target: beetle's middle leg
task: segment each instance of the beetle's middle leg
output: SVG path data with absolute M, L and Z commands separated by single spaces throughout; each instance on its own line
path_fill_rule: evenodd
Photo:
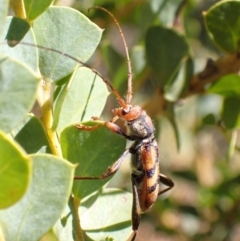
M 122 162 L 126 156 L 126 155 L 130 153 L 130 147 L 128 150 L 127 148 L 117 161 L 115 161 L 112 165 L 108 167 L 106 171 L 104 171 L 102 175 L 97 177 L 89 176 L 82 177 L 78 176 L 76 176 L 75 175 L 74 180 L 98 180 L 105 179 L 109 177 L 118 171 L 119 168 Z

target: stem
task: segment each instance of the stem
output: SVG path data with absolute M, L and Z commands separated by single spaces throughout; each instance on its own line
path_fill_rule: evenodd
M 70 207 L 73 219 L 72 222 L 74 232 L 73 235 L 75 241 L 85 241 L 85 240 L 82 229 L 80 225 L 80 219 L 78 211 L 78 209 L 80 205 L 80 200 L 78 198 L 71 196 L 69 202 L 70 200 Z
M 26 13 L 24 7 L 23 0 L 18 1 L 14 0 L 10 0 L 9 4 L 15 15 L 17 17 L 24 19 L 26 18 Z
M 62 155 L 59 140 L 56 131 L 53 131 L 52 128 L 53 119 L 52 110 L 51 91 L 52 85 L 50 82 L 46 81 L 43 80 L 42 84 L 42 88 L 40 90 L 41 92 L 39 93 L 38 100 L 41 107 L 42 113 L 42 115 L 41 120 L 45 128 L 46 133 L 49 144 L 52 154 L 57 156 L 62 157 Z

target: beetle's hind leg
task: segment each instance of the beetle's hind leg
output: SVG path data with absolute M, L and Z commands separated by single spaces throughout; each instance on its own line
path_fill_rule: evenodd
M 159 177 L 159 182 L 160 182 L 165 185 L 168 186 L 164 189 L 159 191 L 158 195 L 160 195 L 164 193 L 173 188 L 174 184 L 174 182 L 168 177 L 163 174 L 160 174 Z
M 131 241 L 134 241 L 136 237 L 138 229 L 140 223 L 141 215 L 141 211 L 139 199 L 137 188 L 137 176 L 133 174 L 132 173 L 131 178 L 133 194 L 132 215 L 132 227 L 133 233 L 131 239 Z
M 138 177 L 133 174 L 131 176 L 133 194 L 133 198 L 132 215 L 132 225 L 133 233 L 131 239 L 131 241 L 134 241 L 136 237 L 139 225 L 140 224 L 141 212 L 139 198 L 137 190 L 137 182 L 136 180 L 137 178 Z M 158 195 L 160 195 L 166 192 L 172 188 L 173 188 L 174 184 L 174 182 L 168 177 L 162 174 L 160 174 L 159 177 L 159 182 L 160 182 L 168 187 L 164 189 L 159 191 Z

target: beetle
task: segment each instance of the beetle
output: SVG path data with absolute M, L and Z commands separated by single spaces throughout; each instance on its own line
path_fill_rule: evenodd
M 94 120 L 99 120 L 101 123 L 94 126 L 85 126 L 82 124 L 78 124 L 75 126 L 79 129 L 87 131 L 93 131 L 102 126 L 106 126 L 111 131 L 124 137 L 133 142 L 130 148 L 126 149 L 122 155 L 100 176 L 96 177 L 74 177 L 75 180 L 98 180 L 107 178 L 117 172 L 127 154 L 132 154 L 131 160 L 132 170 L 131 179 L 133 195 L 132 214 L 132 228 L 133 232 L 131 241 L 135 240 L 140 222 L 141 213 L 152 207 L 158 196 L 173 188 L 174 182 L 168 177 L 160 173 L 159 161 L 159 151 L 157 142 L 154 135 L 155 131 L 155 128 L 151 119 L 141 107 L 137 105 L 131 105 L 132 93 L 132 70 L 131 63 L 126 42 L 120 26 L 114 16 L 107 9 L 100 7 L 92 7 L 94 8 L 103 10 L 111 16 L 118 27 L 125 49 L 128 67 L 128 88 L 126 98 L 126 100 L 124 100 L 110 82 L 103 78 L 98 72 L 94 70 L 108 86 L 116 97 L 120 107 L 113 109 L 112 111 L 114 115 L 110 121 L 100 121 L 97 117 L 93 117 Z M 124 120 L 127 126 L 128 133 L 125 133 L 119 126 L 114 123 L 119 118 Z M 160 188 L 160 183 L 168 186 L 162 190 Z

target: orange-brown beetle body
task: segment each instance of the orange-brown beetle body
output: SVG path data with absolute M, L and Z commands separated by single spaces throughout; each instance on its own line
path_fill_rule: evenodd
M 149 209 L 154 203 L 159 195 L 171 189 L 174 185 L 171 179 L 161 174 L 160 175 L 159 159 L 159 155 L 157 142 L 154 136 L 155 129 L 151 119 L 140 106 L 132 105 L 125 105 L 121 107 L 114 109 L 113 112 L 116 116 L 112 119 L 121 118 L 126 122 L 129 133 L 125 133 L 114 123 L 112 121 L 108 122 L 103 122 L 97 126 L 91 127 L 81 125 L 81 124 L 76 127 L 84 130 L 91 131 L 103 125 L 107 126 L 112 132 L 122 135 L 129 140 L 134 141 L 133 145 L 125 151 L 115 163 L 111 166 L 99 177 L 75 177 L 75 180 L 88 179 L 104 179 L 114 174 L 119 168 L 124 158 L 128 153 L 132 154 L 131 164 L 132 162 L 132 172 L 131 177 L 133 193 L 132 222 L 133 235 L 131 241 L 135 241 L 136 234 L 139 226 L 141 213 Z M 168 187 L 160 191 L 160 182 L 168 186 Z

